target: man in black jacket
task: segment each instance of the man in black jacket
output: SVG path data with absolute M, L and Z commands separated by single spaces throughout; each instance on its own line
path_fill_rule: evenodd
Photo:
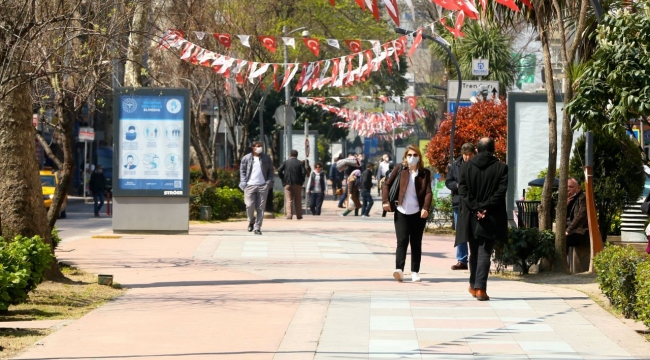
M 450 164 L 448 173 L 445 182 L 446 187 L 451 190 L 452 196 L 452 202 L 454 214 L 454 224 L 458 225 L 458 220 L 460 197 L 458 193 L 458 178 L 461 166 L 465 162 L 469 161 L 475 154 L 475 146 L 471 143 L 466 143 L 462 145 L 461 150 L 462 155 L 457 158 L 456 161 Z M 451 266 L 452 270 L 468 270 L 468 247 L 467 242 L 463 242 L 456 246 L 456 251 L 457 263 Z
M 362 199 L 362 217 L 369 217 L 369 213 L 374 203 L 371 193 L 371 189 L 373 185 L 372 180 L 374 169 L 374 163 L 368 163 L 367 168 L 362 174 L 361 178 L 360 191 Z
M 508 234 L 508 221 L 505 201 L 508 184 L 508 167 L 494 156 L 495 144 L 492 138 L 482 138 L 478 143 L 478 154 L 461 167 L 458 187 L 461 203 L 460 219 L 456 231 L 456 245 L 465 241 L 469 242 L 470 252 L 469 262 L 470 278 L 469 292 L 480 301 L 490 300 L 486 290 L 487 280 L 490 268 L 490 260 L 496 241 L 506 241 Z
M 98 165 L 95 171 L 91 175 L 89 182 L 89 188 L 92 193 L 94 201 L 94 217 L 100 217 L 99 213 L 104 203 L 104 194 L 106 190 L 106 179 L 103 173 L 103 169 L 102 165 Z
M 297 159 L 298 154 L 298 150 L 291 150 L 290 158 L 284 162 L 278 170 L 278 175 L 283 183 L 285 194 L 285 210 L 287 219 L 293 219 L 292 206 L 295 206 L 296 215 L 298 220 L 302 219 L 302 188 L 305 181 L 305 168 L 302 162 Z

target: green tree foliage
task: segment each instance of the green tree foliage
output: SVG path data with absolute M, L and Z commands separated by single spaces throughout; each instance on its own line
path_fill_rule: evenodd
M 645 1 L 630 6 L 636 11 L 622 10 L 607 14 L 591 37 L 596 41 L 598 46 L 584 73 L 575 83 L 576 90 L 575 97 L 566 107 L 567 111 L 577 119 L 579 125 L 587 129 L 597 131 L 605 130 L 623 137 L 629 128 L 629 120 L 635 118 L 647 118 L 650 113 L 650 4 Z
M 452 45 L 451 49 L 458 61 L 463 80 L 473 80 L 479 78 L 472 75 L 472 59 L 484 58 L 490 60 L 490 74 L 484 79 L 499 81 L 501 89 L 499 89 L 501 94 L 505 94 L 505 89 L 516 81 L 517 69 L 511 51 L 511 39 L 505 35 L 500 27 L 488 24 L 482 25 L 477 21 L 467 21 L 462 29 L 466 36 L 461 39 L 456 39 L 448 32 L 443 34 Z M 438 45 L 431 45 L 431 49 L 439 59 L 448 59 L 446 52 Z M 447 67 L 449 69 L 451 78 L 457 78 L 455 67 L 449 63 Z
M 627 138 L 619 138 L 603 133 L 596 133 L 594 137 L 594 191 L 596 208 L 598 215 L 598 222 L 601 233 L 605 239 L 611 228 L 612 223 L 622 212 L 625 205 L 637 201 L 643 190 L 646 176 L 643 170 L 643 163 L 638 146 L 631 140 Z M 585 137 L 583 136 L 577 140 L 570 164 L 570 175 L 584 182 L 584 169 Z

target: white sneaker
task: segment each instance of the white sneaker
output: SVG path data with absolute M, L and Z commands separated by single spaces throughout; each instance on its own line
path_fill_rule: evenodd
M 402 282 L 403 280 L 403 271 L 400 269 L 396 269 L 393 273 L 394 278 L 399 282 Z
M 412 282 L 420 282 L 421 280 L 421 279 L 418 274 L 417 272 L 412 272 L 411 274 Z

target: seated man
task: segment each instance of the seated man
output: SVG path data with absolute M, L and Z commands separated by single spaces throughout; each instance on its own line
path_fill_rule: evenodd
M 581 190 L 579 182 L 573 177 L 568 180 L 567 222 L 566 234 L 567 238 L 566 244 L 568 248 L 573 246 L 580 263 L 576 271 L 580 272 L 587 271 L 589 267 L 591 252 L 586 206 L 586 194 Z

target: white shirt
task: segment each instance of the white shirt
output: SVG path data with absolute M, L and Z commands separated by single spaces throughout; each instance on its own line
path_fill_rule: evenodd
M 253 186 L 257 186 L 264 185 L 266 182 L 263 175 L 262 170 L 261 162 L 259 156 L 253 156 L 253 163 L 252 170 L 249 181 L 248 181 L 247 185 Z
M 322 191 L 321 187 L 320 186 L 320 181 L 321 173 L 312 172 L 314 173 L 312 173 L 314 185 L 313 190 L 310 191 L 313 193 L 321 193 Z M 308 185 L 311 186 L 311 184 Z
M 379 164 L 378 175 L 377 173 L 377 178 L 380 179 L 384 176 L 385 176 L 389 169 L 389 164 L 387 161 L 383 161 Z
M 420 209 L 415 187 L 414 181 L 417 176 L 419 171 L 417 170 L 412 173 L 410 172 L 409 182 L 401 204 L 397 208 L 398 211 L 405 215 L 411 215 L 416 213 L 420 211 Z

